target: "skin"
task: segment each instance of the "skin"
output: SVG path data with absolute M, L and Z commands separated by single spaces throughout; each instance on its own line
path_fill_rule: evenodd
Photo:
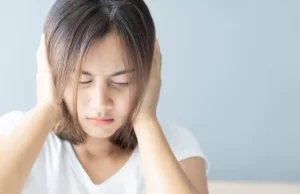
M 125 83 L 128 79 L 129 73 L 116 76 L 111 76 L 125 68 L 120 56 L 121 48 L 116 34 L 112 34 L 100 42 L 96 43 L 91 47 L 86 60 L 83 66 L 83 70 L 91 75 L 82 75 L 80 82 L 90 82 L 86 85 L 79 82 L 78 101 L 78 114 L 80 123 L 88 136 L 84 144 L 73 145 L 74 150 L 84 169 L 95 184 L 101 184 L 119 170 L 126 162 L 132 153 L 123 151 L 109 142 L 108 137 L 115 133 L 125 121 L 130 108 L 130 94 L 127 86 L 121 86 L 115 83 Z M 142 164 L 144 169 L 147 194 L 208 194 L 204 162 L 202 158 L 196 157 L 188 158 L 178 162 L 171 150 L 166 140 L 156 116 L 156 110 L 161 82 L 161 56 L 157 41 L 150 78 L 142 104 L 137 117 L 132 121 L 138 141 Z M 20 193 L 41 148 L 48 134 L 60 116 L 59 107 L 45 48 L 44 36 L 42 36 L 40 46 L 37 53 L 38 70 L 37 75 L 37 104 L 20 125 L 7 137 L 1 137 L 0 161 L 0 193 Z M 73 113 L 72 104 L 74 84 L 72 74 L 64 96 L 68 108 Z M 85 118 L 97 116 L 115 119 L 108 125 L 94 125 Z
M 123 166 L 128 159 L 131 153 L 126 153 L 110 143 L 108 138 L 116 132 L 126 120 L 131 106 L 129 86 L 123 83 L 128 83 L 131 74 L 127 73 L 116 76 L 111 76 L 118 72 L 126 70 L 122 58 L 122 50 L 120 42 L 117 35 L 113 33 L 101 41 L 94 44 L 90 49 L 83 67 L 84 74 L 82 74 L 79 85 L 77 106 L 80 124 L 88 135 L 86 142 L 77 146 L 73 146 L 76 153 L 84 168 L 95 184 L 99 184 L 103 182 L 115 173 Z M 150 79 L 141 107 L 137 116 L 133 122 L 138 141 L 143 164 L 145 167 L 147 191 L 148 194 L 170 193 L 174 194 L 191 193 L 195 194 L 202 193 L 208 193 L 206 183 L 204 163 L 202 159 L 194 157 L 178 162 L 174 156 L 163 134 L 156 116 L 156 110 L 161 83 L 161 56 L 158 41 L 156 45 Z M 113 118 L 114 122 L 108 125 L 95 126 L 85 118 L 97 116 Z M 72 93 L 74 85 L 69 84 L 66 91 L 65 96 L 66 103 L 70 111 L 72 111 L 73 99 Z M 128 84 L 136 84 L 134 81 Z M 158 142 L 155 145 L 151 142 Z
M 83 144 L 73 145 L 74 150 L 82 165 L 95 184 L 100 184 L 111 176 L 126 163 L 132 152 L 125 152 L 120 149 L 109 141 L 109 137 L 113 135 L 122 125 L 126 120 L 131 107 L 131 102 L 129 84 L 135 84 L 134 82 L 128 83 L 133 71 L 127 72 L 122 57 L 121 42 L 115 33 L 109 35 L 102 40 L 93 44 L 90 49 L 84 62 L 82 68 L 82 72 L 79 82 L 76 84 L 75 75 L 71 75 L 64 96 L 65 102 L 70 112 L 74 112 L 73 107 L 73 91 L 77 84 L 78 84 L 77 109 L 79 121 L 83 129 L 87 135 L 85 142 Z M 97 125 L 91 122 L 88 118 L 93 118 L 96 117 L 103 117 L 113 119 L 113 123 L 106 125 Z

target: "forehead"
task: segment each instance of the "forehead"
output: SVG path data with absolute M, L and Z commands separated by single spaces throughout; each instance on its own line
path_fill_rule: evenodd
M 83 69 L 91 69 L 91 70 L 99 68 L 104 69 L 108 69 L 117 68 L 117 69 L 125 67 L 124 60 L 124 52 L 120 39 L 118 35 L 114 33 L 109 34 L 103 38 L 94 42 L 90 47 L 86 56 L 85 60 L 83 64 Z

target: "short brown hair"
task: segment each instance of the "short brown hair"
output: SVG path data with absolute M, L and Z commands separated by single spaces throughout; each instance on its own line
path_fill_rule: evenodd
M 133 66 L 136 70 L 137 94 L 134 98 L 134 103 L 127 122 L 110 138 L 111 142 L 119 146 L 123 149 L 134 149 L 137 144 L 137 139 L 132 126 L 131 120 L 136 114 L 140 105 L 150 73 L 153 57 L 155 37 L 155 28 L 154 23 L 148 8 L 143 0 L 57 0 L 52 7 L 47 17 L 44 28 L 49 61 L 53 71 L 54 83 L 57 89 L 58 98 L 61 105 L 62 117 L 57 124 L 54 129 L 57 136 L 70 142 L 76 144 L 84 142 L 86 134 L 82 129 L 79 123 L 77 111 L 77 93 L 78 87 L 74 92 L 74 110 L 76 110 L 74 114 L 69 112 L 64 101 L 63 96 L 68 77 L 71 72 L 75 72 L 79 80 L 80 73 L 82 64 L 92 43 L 103 38 L 110 33 L 116 33 L 120 38 L 124 52 L 125 66 Z

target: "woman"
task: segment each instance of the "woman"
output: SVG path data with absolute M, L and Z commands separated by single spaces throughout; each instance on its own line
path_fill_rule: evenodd
M 11 194 L 19 193 L 30 194 L 38 193 L 59 194 L 80 194 L 93 193 L 116 194 L 208 194 L 205 173 L 205 160 L 195 138 L 185 129 L 175 126 L 167 128 L 161 126 L 156 117 L 156 109 L 160 87 L 161 57 L 158 44 L 156 40 L 154 23 L 147 7 L 142 0 L 58 0 L 54 4 L 47 18 L 37 55 L 38 70 L 37 75 L 37 105 L 27 113 L 16 111 L 2 115 L 0 122 L 0 193 Z

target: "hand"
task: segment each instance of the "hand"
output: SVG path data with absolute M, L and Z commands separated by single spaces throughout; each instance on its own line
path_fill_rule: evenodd
M 157 39 L 155 42 L 155 46 L 153 60 L 151 68 L 151 72 L 143 100 L 138 113 L 133 123 L 135 124 L 138 121 L 148 119 L 156 119 L 156 111 L 161 85 L 161 64 L 162 58 L 159 46 Z
M 48 59 L 46 47 L 44 33 L 41 37 L 40 44 L 37 51 L 36 55 L 37 59 L 37 66 L 38 64 L 36 77 L 37 91 L 37 106 L 50 106 L 54 108 L 54 110 L 58 109 L 57 99 L 56 92 L 53 80 L 53 76 L 51 71 L 50 66 Z

